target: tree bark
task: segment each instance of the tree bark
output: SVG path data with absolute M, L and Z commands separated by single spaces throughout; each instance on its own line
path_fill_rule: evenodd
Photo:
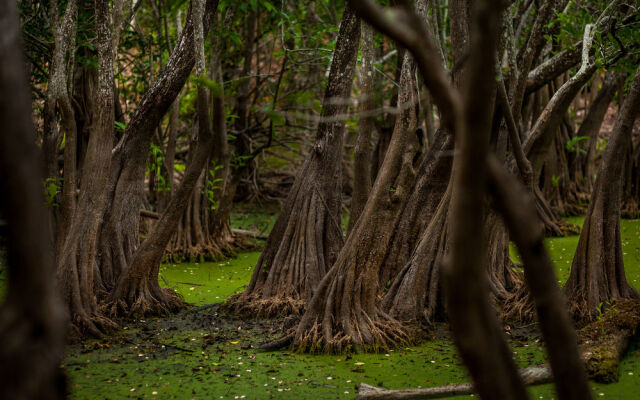
M 3 194 L 0 202 L 8 224 L 7 258 L 9 278 L 6 296 L 0 308 L 0 396 L 4 399 L 36 399 L 53 400 L 66 398 L 66 385 L 64 373 L 60 366 L 64 356 L 65 328 L 64 311 L 55 289 L 55 266 L 54 251 L 47 228 L 47 211 L 42 190 L 43 168 L 40 150 L 36 145 L 35 129 L 31 118 L 32 106 L 27 77 L 25 73 L 19 22 L 14 1 L 4 0 L 0 2 L 0 38 L 0 118 L 3 128 L 0 134 L 0 187 Z
M 101 334 L 101 329 L 115 326 L 112 322 L 102 316 L 98 308 L 93 288 L 94 280 L 95 257 L 97 253 L 98 234 L 101 221 L 101 210 L 105 207 L 113 141 L 114 123 L 113 53 L 110 23 L 110 7 L 102 1 L 96 1 L 95 8 L 96 15 L 98 64 L 98 85 L 96 107 L 93 119 L 95 128 L 90 137 L 84 164 L 84 171 L 77 208 L 69 225 L 69 230 L 61 253 L 58 259 L 58 282 L 73 326 L 81 333 L 88 332 L 95 335 Z
M 414 78 L 415 64 L 407 51 L 403 64 L 398 99 L 402 112 L 397 118 L 390 144 L 365 207 L 333 266 L 317 287 L 297 328 L 291 333 L 292 347 L 298 351 L 339 353 L 352 348 L 356 350 L 386 348 L 408 340 L 408 334 L 397 322 L 379 309 L 377 302 L 379 268 L 394 231 L 395 221 L 414 179 L 413 157 L 417 149 L 417 140 L 414 133 L 417 125 L 416 117 L 417 89 Z
M 117 314 L 120 308 L 128 315 L 142 316 L 148 314 L 165 314 L 181 307 L 185 304 L 173 290 L 161 288 L 158 281 L 159 268 L 165 249 L 173 234 L 183 211 L 186 206 L 212 150 L 214 142 L 210 127 L 208 93 L 202 82 L 198 86 L 197 108 L 198 118 L 198 137 L 195 150 L 181 183 L 164 212 L 150 234 L 135 253 L 129 269 L 122 275 L 110 297 L 112 314 Z M 204 76 L 204 39 L 203 26 L 204 0 L 194 0 L 192 10 L 193 21 L 196 73 L 200 77 Z
M 630 137 L 634 122 L 640 108 L 640 69 L 638 69 L 617 118 L 600 166 L 589 207 L 572 265 L 570 276 L 563 291 L 569 300 L 571 313 L 577 318 L 591 318 L 597 315 L 598 308 L 607 308 L 610 302 L 618 298 L 640 298 L 640 294 L 626 282 L 622 253 L 620 233 L 620 209 L 624 158 L 619 156 L 626 151 L 631 142 Z
M 444 284 L 448 315 L 455 343 L 473 379 L 475 389 L 483 399 L 526 399 L 528 396 L 488 297 L 484 234 L 485 180 L 487 175 L 486 157 L 489 147 L 492 103 L 485 100 L 493 97 L 495 92 L 494 73 L 497 36 L 500 7 L 490 1 L 479 1 L 474 4 L 474 19 L 468 81 L 465 86 L 465 103 L 456 134 L 456 150 L 451 203 L 449 263 L 444 264 Z
M 374 57 L 374 29 L 366 23 L 362 23 L 361 51 L 362 55 L 362 70 L 360 75 L 361 101 L 360 111 L 361 115 L 354 152 L 354 169 L 353 190 L 351 198 L 351 208 L 348 226 L 348 233 L 351 232 L 365 205 L 371 189 L 371 138 L 374 128 L 374 115 L 368 115 L 374 108 L 374 79 L 375 71 L 373 67 Z
M 343 243 L 343 235 L 340 223 L 341 199 L 341 164 L 342 158 L 344 121 L 336 116 L 346 113 L 347 105 L 345 101 L 350 95 L 360 34 L 360 22 L 348 1 L 341 22 L 324 98 L 322 114 L 323 120 L 318 126 L 313 151 L 298 174 L 259 259 L 248 287 L 243 293 L 228 300 L 228 304 L 240 313 L 272 315 L 282 313 L 298 313 L 303 311 L 305 302 L 309 300 L 315 288 L 333 264 Z
M 108 292 L 114 287 L 122 273 L 127 270 L 139 243 L 139 226 L 146 162 L 153 134 L 166 112 L 175 100 L 187 79 L 194 65 L 193 38 L 193 23 L 190 9 L 185 27 L 162 73 L 145 94 L 126 128 L 122 138 L 114 150 L 109 182 L 107 206 L 101 208 L 99 212 L 104 222 L 100 232 L 98 264 L 101 282 Z M 217 10 L 218 0 L 207 0 L 205 8 L 204 33 L 206 35 Z

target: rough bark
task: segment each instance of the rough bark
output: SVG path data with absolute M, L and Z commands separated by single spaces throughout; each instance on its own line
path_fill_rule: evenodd
M 416 249 L 420 242 L 424 241 L 425 231 L 433 218 L 439 215 L 446 210 L 439 211 L 439 205 L 444 197 L 449 183 L 452 163 L 453 135 L 441 129 L 436 135 L 435 140 L 426 154 L 416 172 L 416 178 L 396 224 L 394 236 L 380 268 L 379 280 L 381 288 L 389 287 L 400 272 L 411 275 L 406 269 L 412 254 L 416 260 L 434 260 L 439 259 L 438 253 L 426 258 L 418 255 Z M 430 235 L 439 235 L 439 227 L 433 226 Z M 404 290 L 397 290 L 399 294 L 404 297 Z M 434 251 L 445 250 L 441 248 L 433 248 Z M 394 296 L 389 293 L 387 297 Z M 414 285 L 411 281 L 406 282 Z
M 353 190 L 351 198 L 351 207 L 348 228 L 348 234 L 352 230 L 365 205 L 371 189 L 371 162 L 370 157 L 371 138 L 374 128 L 374 115 L 368 115 L 374 108 L 374 79 L 375 71 L 373 67 L 374 57 L 374 29 L 366 23 L 362 23 L 361 51 L 362 55 L 362 70 L 360 74 L 361 102 L 360 111 L 362 115 L 359 123 L 358 134 L 354 150 L 354 159 L 353 163 L 354 169 Z
M 396 218 L 411 186 L 414 178 L 413 157 L 417 149 L 417 141 L 414 133 L 417 125 L 415 107 L 417 100 L 417 90 L 414 78 L 415 64 L 406 52 L 402 70 L 398 100 L 403 110 L 397 118 L 390 144 L 365 207 L 333 266 L 318 285 L 298 326 L 290 335 L 293 348 L 298 351 L 319 352 L 342 352 L 349 349 L 360 350 L 386 348 L 406 341 L 409 335 L 397 322 L 379 309 L 377 302 L 379 268 L 393 233 Z
M 595 316 L 599 307 L 606 309 L 609 302 L 619 298 L 636 298 L 640 296 L 626 281 L 622 253 L 620 233 L 620 213 L 624 157 L 620 157 L 631 143 L 630 136 L 634 122 L 640 108 L 640 68 L 636 73 L 617 118 L 599 169 L 591 200 L 572 265 L 570 276 L 565 286 L 564 291 L 569 300 L 571 313 L 577 318 L 590 318 Z
M 113 326 L 112 322 L 102 316 L 98 308 L 93 288 L 94 280 L 95 257 L 97 253 L 98 233 L 101 222 L 101 210 L 105 207 L 113 140 L 114 112 L 113 63 L 113 51 L 111 39 L 110 16 L 110 7 L 104 2 L 96 1 L 95 6 L 97 35 L 98 69 L 98 82 L 96 106 L 93 119 L 95 125 L 90 137 L 84 163 L 84 172 L 76 211 L 73 215 L 62 251 L 57 260 L 58 283 L 73 326 L 81 333 L 88 332 L 96 335 L 101 333 L 102 328 Z
M 145 94 L 126 128 L 122 138 L 114 150 L 113 160 L 111 165 L 107 206 L 98 210 L 104 222 L 101 228 L 99 240 L 100 255 L 98 260 L 100 285 L 108 292 L 114 287 L 121 274 L 127 269 L 139 244 L 139 211 L 142 207 L 143 187 L 147 157 L 154 131 L 184 85 L 194 65 L 192 12 L 189 10 L 185 27 L 162 73 Z M 217 11 L 218 0 L 206 0 L 203 27 L 205 36 Z
M 453 170 L 450 227 L 450 250 L 447 263 L 443 266 L 443 281 L 448 317 L 457 348 L 474 382 L 474 386 L 480 396 L 487 399 L 526 399 L 528 396 L 488 296 L 488 278 L 486 272 L 486 243 L 484 239 L 485 180 L 487 175 L 486 155 L 489 149 L 492 103 L 487 101 L 495 91 L 495 58 L 499 15 L 501 11 L 499 4 L 489 1 L 474 2 L 474 19 L 470 50 L 468 78 L 465 85 L 464 104 L 456 134 L 456 153 Z
M 201 82 L 198 86 L 197 106 L 198 122 L 198 136 L 195 149 L 182 181 L 164 212 L 150 234 L 135 253 L 129 269 L 122 275 L 110 297 L 112 314 L 117 315 L 119 308 L 129 315 L 165 314 L 181 307 L 185 304 L 173 290 L 161 288 L 158 281 L 159 268 L 166 247 L 172 236 L 199 178 L 213 148 L 214 141 L 210 126 L 208 92 Z M 192 14 L 193 21 L 196 73 L 199 77 L 205 74 L 204 58 L 204 39 L 203 26 L 204 0 L 193 1 Z
M 0 118 L 3 128 L 0 134 L 0 187 L 3 194 L 0 205 L 7 220 L 7 257 L 9 278 L 6 296 L 0 308 L 0 396 L 4 399 L 35 399 L 52 400 L 66 398 L 66 386 L 64 372 L 59 368 L 64 356 L 64 340 L 65 324 L 63 308 L 55 289 L 55 270 L 54 251 L 47 230 L 42 228 L 47 222 L 47 212 L 42 191 L 43 167 L 40 150 L 36 146 L 35 130 L 31 117 L 32 107 L 27 77 L 25 73 L 19 22 L 14 1 L 0 1 L 0 38 Z
M 61 118 L 60 122 L 65 139 L 64 162 L 64 179 L 62 200 L 59 208 L 51 207 L 50 211 L 53 234 L 56 245 L 56 254 L 60 252 L 68 226 L 68 222 L 71 218 L 75 204 L 76 178 L 75 164 L 76 134 L 75 116 L 68 87 L 69 75 L 74 71 L 68 71 L 67 65 L 73 65 L 75 50 L 75 39 L 78 9 L 77 0 L 68 1 L 62 20 L 58 17 L 58 8 L 56 0 L 51 2 L 51 23 L 54 39 L 54 49 L 49 72 L 49 79 L 44 107 L 43 124 L 43 136 L 42 149 L 45 161 L 46 171 L 46 178 L 52 180 L 51 184 L 56 184 L 59 177 L 58 150 L 63 137 L 58 126 L 56 109 L 59 108 Z
M 343 15 L 331 65 L 323 104 L 322 115 L 325 119 L 318 125 L 315 144 L 311 154 L 299 172 L 261 254 L 248 287 L 242 294 L 228 300 L 228 304 L 238 312 L 270 315 L 282 313 L 300 313 L 318 284 L 333 264 L 343 243 L 343 234 L 340 226 L 342 159 L 344 120 L 334 118 L 344 113 L 348 107 L 345 101 L 350 95 L 360 34 L 360 21 L 348 1 Z

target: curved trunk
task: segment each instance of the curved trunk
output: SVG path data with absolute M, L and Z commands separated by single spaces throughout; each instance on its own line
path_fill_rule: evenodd
M 249 245 L 239 238 L 233 236 L 230 225 L 230 215 L 237 183 L 232 177 L 230 164 L 231 154 L 227 141 L 227 134 L 224 107 L 224 94 L 222 86 L 219 92 L 212 95 L 213 111 L 213 150 L 203 174 L 198 181 L 188 204 L 184 209 L 181 219 L 173 236 L 168 245 L 165 255 L 174 262 L 184 260 L 209 259 L 213 260 L 232 255 L 233 250 Z M 220 59 L 212 55 L 211 60 L 210 78 L 217 82 L 222 82 Z
M 129 315 L 163 314 L 176 309 L 185 304 L 173 290 L 161 288 L 158 281 L 159 267 L 166 247 L 192 194 L 198 180 L 213 148 L 214 140 L 210 126 L 208 93 L 203 84 L 199 84 L 197 90 L 197 102 L 198 132 L 196 146 L 181 183 L 169 204 L 150 234 L 135 253 L 129 269 L 120 278 L 110 297 L 112 315 L 117 313 L 119 308 Z M 204 75 L 204 39 L 203 26 L 204 0 L 193 2 L 192 16 L 196 73 L 199 77 Z M 223 118 L 224 114 L 217 106 L 216 118 Z M 217 127 L 224 127 L 224 123 L 218 122 Z
M 640 69 L 638 69 L 619 113 L 602 160 L 589 207 L 572 265 L 570 276 L 563 291 L 569 300 L 571 311 L 576 318 L 588 318 L 596 316 L 599 308 L 607 308 L 616 298 L 636 298 L 640 296 L 626 281 L 622 254 L 620 232 L 620 211 L 624 158 L 619 155 L 627 151 L 631 142 L 630 137 L 635 119 L 640 107 Z
M 343 100 L 349 98 L 357 55 L 360 32 L 360 21 L 348 2 L 342 19 L 325 94 L 322 114 L 323 120 L 318 127 L 313 151 L 299 172 L 255 268 L 250 284 L 244 292 L 228 300 L 228 304 L 238 312 L 271 315 L 283 312 L 300 312 L 318 284 L 334 262 L 342 245 L 343 235 L 340 224 L 342 160 L 344 121 L 335 117 L 346 112 L 348 104 Z
M 582 191 L 590 195 L 595 178 L 596 168 L 595 161 L 597 154 L 597 150 L 596 145 L 602 124 L 610 104 L 616 93 L 618 78 L 614 72 L 608 72 L 603 80 L 602 85 L 595 98 L 591 104 L 584 119 L 577 132 L 576 136 L 588 138 L 586 153 L 581 155 L 581 171 L 579 183 Z
M 143 187 L 147 157 L 154 131 L 184 85 L 194 65 L 192 13 L 190 9 L 185 27 L 163 71 L 144 96 L 126 128 L 122 138 L 115 149 L 111 169 L 111 177 L 109 182 L 107 207 L 103 209 L 103 224 L 100 232 L 98 265 L 101 281 L 107 291 L 113 288 L 121 274 L 126 271 L 139 244 L 140 209 L 143 203 Z M 205 36 L 217 11 L 218 0 L 207 0 L 203 23 Z

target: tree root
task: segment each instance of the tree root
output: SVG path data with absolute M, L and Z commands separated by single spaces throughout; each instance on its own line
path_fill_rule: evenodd
M 100 313 L 96 313 L 92 315 L 88 315 L 87 313 L 75 313 L 73 319 L 69 325 L 69 328 L 67 334 L 71 341 L 80 340 L 88 336 L 98 337 L 98 338 L 102 337 L 107 333 L 117 330 L 119 328 L 118 324 L 111 319 Z
M 222 305 L 222 309 L 227 310 L 233 313 L 237 316 L 247 317 L 268 318 L 266 319 L 293 315 L 298 316 L 304 313 L 306 306 L 306 302 L 300 299 L 285 295 L 274 297 L 262 298 L 256 294 L 251 294 L 239 293 L 228 298 L 226 302 Z
M 395 347 L 410 345 L 413 336 L 407 327 L 380 311 L 378 316 L 374 321 L 364 314 L 364 318 L 350 321 L 352 334 L 347 334 L 343 323 L 334 326 L 326 320 L 321 322 L 317 321 L 308 329 L 302 329 L 298 328 L 292 341 L 291 348 L 294 352 L 308 353 L 341 354 L 351 352 L 383 352 Z
M 152 315 L 166 316 L 186 308 L 188 305 L 178 293 L 171 289 L 159 288 L 152 290 L 148 288 L 138 291 L 131 290 L 128 295 L 120 297 L 113 298 L 102 306 L 110 316 L 114 317 L 118 316 L 141 317 Z
M 535 305 L 528 286 L 522 281 L 518 285 L 513 292 L 512 292 L 502 301 L 501 308 L 502 309 L 501 318 L 505 321 L 521 323 L 529 323 L 536 320 L 536 314 Z

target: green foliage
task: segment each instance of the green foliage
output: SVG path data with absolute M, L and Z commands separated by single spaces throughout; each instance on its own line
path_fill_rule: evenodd
M 574 136 L 566 143 L 565 147 L 567 151 L 572 152 L 576 152 L 584 154 L 588 153 L 584 150 L 584 149 L 577 146 L 578 143 L 582 141 L 588 140 L 590 138 L 587 136 Z
M 43 182 L 43 187 L 45 199 L 45 203 L 48 208 L 58 207 L 56 200 L 57 196 L 61 192 L 62 180 L 61 178 L 46 178 Z
M 554 175 L 553 174 L 551 178 L 552 184 L 552 186 L 557 188 L 559 186 L 560 178 L 559 176 Z
M 205 196 L 206 194 L 207 201 L 209 205 L 210 210 L 215 210 L 219 207 L 220 201 L 214 197 L 216 193 L 220 188 L 219 184 L 224 180 L 216 177 L 216 172 L 225 167 L 222 165 L 216 165 L 213 169 L 209 169 L 209 176 L 207 180 L 203 189 Z
M 148 160 L 147 165 L 149 179 L 157 179 L 157 191 L 162 192 L 169 191 L 170 187 L 168 183 L 165 179 L 162 174 L 162 170 L 164 167 L 164 154 L 162 148 L 153 143 L 151 145 L 151 153 Z
M 210 79 L 204 75 L 199 75 L 201 76 L 194 77 L 193 80 L 196 85 L 202 85 L 209 89 L 211 93 L 214 97 L 219 97 L 223 94 L 223 89 L 222 84 Z
M 114 121 L 114 123 L 115 129 L 121 132 L 124 132 L 126 128 L 127 125 L 124 123 L 118 121 Z

